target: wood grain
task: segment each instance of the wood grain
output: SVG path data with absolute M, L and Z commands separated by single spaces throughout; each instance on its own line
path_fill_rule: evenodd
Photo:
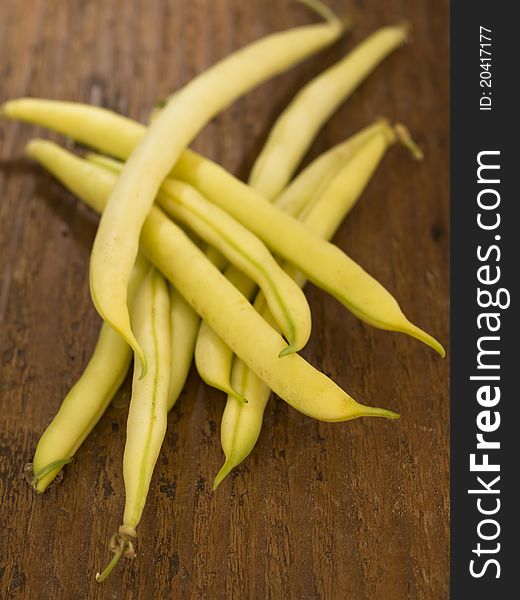
M 429 349 L 403 336 L 374 330 L 356 321 L 334 300 L 310 285 L 307 289 L 315 326 L 305 356 L 360 400 L 398 410 L 403 415 L 399 423 L 365 419 L 343 424 L 321 424 L 301 415 L 279 400 L 270 401 L 261 438 L 251 457 L 212 494 L 210 485 L 223 459 L 218 436 L 224 396 L 202 385 L 194 371 L 171 418 L 140 530 L 139 555 L 100 587 L 93 575 L 106 562 L 109 537 L 119 523 L 123 505 L 122 460 L 128 383 L 66 471 L 63 484 L 38 497 L 24 481 L 23 472 L 41 433 L 91 353 L 100 324 L 88 294 L 88 259 L 97 219 L 39 169 L 22 159 L 25 141 L 44 132 L 22 124 L 0 122 L 0 597 L 38 599 L 210 599 L 387 600 L 448 598 L 449 548 L 448 361 L 437 358 Z M 330 0 L 329 5 L 352 16 L 357 27 L 348 38 L 237 102 L 205 128 L 193 146 L 244 178 L 276 116 L 300 86 L 378 26 L 407 18 L 415 27 L 411 44 L 395 53 L 334 116 L 312 148 L 309 159 L 382 114 L 406 122 L 425 151 L 426 160 L 417 166 L 402 149 L 392 149 L 360 202 L 334 240 L 394 292 L 410 318 L 448 343 L 448 275 L 449 53 L 448 0 L 382 0 L 347 2 Z M 145 121 L 152 104 L 234 49 L 271 31 L 313 21 L 310 12 L 290 0 L 69 0 L 65 2 L 0 0 L 0 100 L 26 95 L 93 102 Z

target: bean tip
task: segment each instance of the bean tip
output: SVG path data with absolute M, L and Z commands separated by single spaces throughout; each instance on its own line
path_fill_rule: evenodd
M 13 110 L 16 106 L 16 100 L 8 100 L 0 104 L 0 118 L 13 118 Z
M 345 16 L 335 18 L 339 23 L 343 32 L 348 32 L 352 30 L 353 28 L 353 18 Z
M 89 151 L 85 153 L 84 158 L 90 162 L 94 162 L 95 163 L 99 160 L 102 155 L 98 153 L 90 151 Z
M 384 115 L 380 115 L 376 117 L 374 122 L 373 125 L 384 126 L 390 126 L 390 119 Z
M 223 392 L 229 397 L 233 398 L 237 400 L 242 404 L 247 404 L 248 400 L 241 394 L 234 389 L 229 382 L 221 382 L 205 380 L 206 383 L 212 387 L 216 388 Z
M 227 459 L 217 474 L 214 480 L 212 488 L 214 492 L 219 486 L 225 478 L 231 471 L 235 465 Z
M 441 343 L 432 336 L 423 330 L 408 321 L 406 328 L 401 329 L 401 331 L 408 334 L 429 346 L 439 354 L 443 359 L 447 353 Z
M 140 374 L 137 380 L 141 381 L 146 375 L 148 370 L 148 365 L 146 357 L 144 353 L 139 346 L 133 348 L 136 356 L 136 361 L 138 361 L 140 366 Z
M 387 409 L 380 409 L 382 413 L 381 417 L 382 416 L 391 420 L 397 420 L 401 418 L 401 414 Z
M 330 23 L 340 23 L 343 27 L 343 19 L 338 18 L 334 11 L 320 0 L 296 0 L 300 3 L 304 5 L 311 10 L 321 17 L 326 21 Z
M 397 140 L 402 145 L 409 150 L 414 160 L 418 161 L 422 161 L 424 158 L 424 154 L 422 150 L 418 145 L 413 139 L 409 130 L 404 124 L 400 123 L 396 123 L 393 127 Z
M 432 336 L 423 332 L 424 334 L 422 338 L 418 338 L 432 348 L 442 358 L 446 357 L 446 352 L 444 348 L 441 343 Z
M 228 391 L 228 395 L 233 397 L 237 399 L 240 403 L 244 404 L 248 404 L 248 401 L 246 397 L 240 394 L 230 387 Z
M 392 420 L 400 419 L 400 414 L 391 410 L 382 408 L 376 407 L 367 406 L 363 405 L 360 410 L 359 416 L 366 417 L 380 417 Z
M 137 369 L 137 362 L 139 363 L 141 371 L 138 380 L 140 381 L 146 376 L 148 369 L 148 364 L 146 356 L 140 345 L 139 345 L 132 333 L 132 338 L 127 338 L 127 341 L 134 351 L 135 355 L 134 362 L 134 368 Z
M 288 345 L 288 346 L 280 351 L 278 355 L 279 359 L 295 353 L 299 350 L 291 344 Z
M 44 143 L 46 141 L 38 138 L 33 138 L 27 143 L 25 147 L 24 152 L 26 156 L 33 159 L 37 159 L 40 151 Z
M 401 28 L 405 35 L 404 40 L 404 42 L 409 42 L 410 40 L 413 27 L 411 22 L 407 20 L 404 20 L 399 23 L 398 24 L 397 26 Z

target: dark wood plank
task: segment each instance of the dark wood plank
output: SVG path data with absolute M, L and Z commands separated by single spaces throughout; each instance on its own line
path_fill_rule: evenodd
M 24 125 L 0 122 L 0 459 L 0 598 L 209 598 L 213 599 L 258 598 L 402 600 L 448 598 L 449 547 L 448 364 L 419 343 L 361 325 L 334 300 L 309 285 L 308 292 L 314 315 L 314 333 L 304 355 L 359 399 L 400 410 L 402 421 L 360 420 L 343 424 L 321 424 L 299 414 L 277 399 L 270 402 L 261 439 L 251 457 L 213 494 L 210 484 L 222 460 L 218 433 L 224 396 L 205 387 L 193 372 L 181 399 L 170 417 L 167 438 L 156 470 L 145 516 L 139 528 L 139 556 L 100 587 L 93 577 L 106 560 L 109 535 L 117 528 L 123 505 L 122 461 L 128 383 L 68 468 L 63 484 L 38 498 L 23 479 L 23 464 L 30 459 L 40 434 L 88 359 L 100 325 L 88 294 L 88 258 L 97 220 L 41 171 L 21 160 L 25 141 L 41 132 Z M 392 149 L 363 197 L 336 237 L 336 241 L 394 292 L 411 318 L 448 343 L 448 166 L 449 162 L 448 1 L 405 0 L 329 1 L 339 11 L 349 9 L 357 29 L 346 40 L 248 95 L 212 122 L 193 145 L 244 178 L 275 117 L 302 84 L 378 26 L 406 18 L 414 25 L 413 42 L 390 58 L 330 121 L 311 150 L 310 158 L 382 114 L 407 123 L 426 152 L 426 161 L 416 166 L 401 149 Z M 170 0 L 105 0 L 56 2 L 1 0 L 0 5 L 0 100 L 27 95 L 94 102 L 145 121 L 153 104 L 228 52 L 266 33 L 312 20 L 310 13 L 290 0 Z

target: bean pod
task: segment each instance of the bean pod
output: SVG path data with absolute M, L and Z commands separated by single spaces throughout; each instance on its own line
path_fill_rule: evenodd
M 319 420 L 330 421 L 344 421 L 363 416 L 398 418 L 397 414 L 388 410 L 361 405 L 323 374 L 318 371 L 296 353 L 281 359 L 277 357 L 286 345 L 283 339 L 254 309 L 251 305 L 223 276 L 181 229 L 168 219 L 159 207 L 152 206 L 141 235 L 141 250 L 171 282 L 197 312 L 247 365 L 276 393 L 297 410 Z M 34 140 L 27 147 L 27 154 L 36 159 L 72 191 L 98 212 L 102 211 L 115 181 L 115 175 L 75 156 L 50 142 Z

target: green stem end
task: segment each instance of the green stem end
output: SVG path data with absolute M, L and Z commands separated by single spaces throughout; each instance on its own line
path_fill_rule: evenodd
M 66 457 L 68 458 L 59 459 L 48 464 L 41 469 L 37 472 L 32 471 L 31 483 L 33 487 L 37 492 L 42 493 L 44 490 L 39 489 L 39 483 L 50 473 L 56 470 L 60 469 L 65 465 L 71 463 L 74 457 Z M 33 468 L 32 464 L 31 466 L 32 470 Z
M 332 23 L 341 23 L 343 30 L 347 30 L 351 28 L 351 23 L 349 19 L 345 17 L 339 18 L 329 7 L 319 0 L 297 0 L 299 2 L 307 7 L 321 17 L 326 21 Z
M 290 343 L 287 347 L 280 351 L 278 357 L 281 358 L 295 353 L 299 350 L 296 348 L 291 344 Z
M 122 557 L 131 558 L 135 558 L 135 553 L 132 542 L 127 534 L 116 533 L 112 536 L 110 545 L 114 555 L 104 570 L 100 573 L 96 573 L 96 581 L 100 583 L 106 580 L 116 566 L 117 566 Z
M 409 150 L 413 158 L 418 161 L 422 161 L 424 158 L 424 154 L 422 150 L 413 139 L 408 128 L 401 123 L 396 123 L 393 128 L 397 139 L 399 143 Z
M 214 492 L 222 482 L 231 471 L 236 465 L 228 459 L 226 461 L 219 471 L 214 480 L 213 487 Z

